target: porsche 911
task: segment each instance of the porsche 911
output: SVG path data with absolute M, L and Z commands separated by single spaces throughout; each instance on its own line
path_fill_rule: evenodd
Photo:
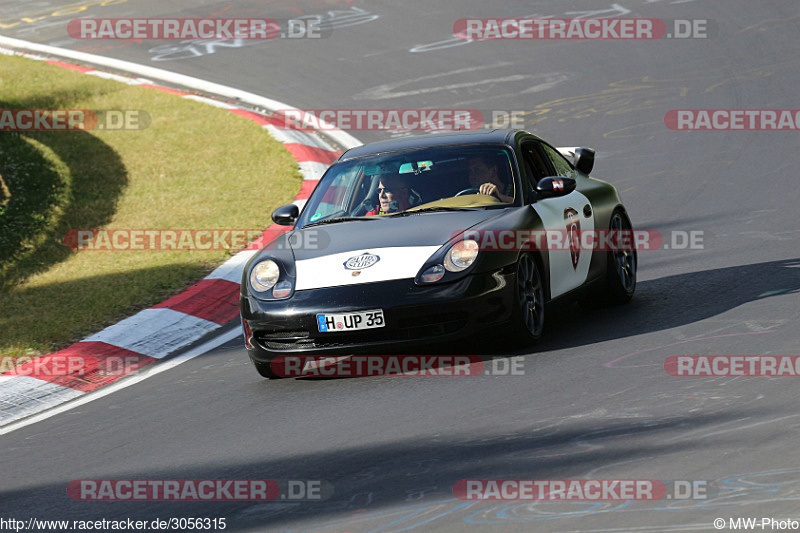
M 253 256 L 246 265 L 241 285 L 240 308 L 246 348 L 258 372 L 265 377 L 278 377 L 269 364 L 276 357 L 286 355 L 312 356 L 350 354 L 384 348 L 465 338 L 484 330 L 530 345 L 542 336 L 547 309 L 555 302 L 570 299 L 618 304 L 630 301 L 636 286 L 637 254 L 632 246 L 587 246 L 584 235 L 632 231 L 631 221 L 615 187 L 591 176 L 595 152 L 588 148 L 555 148 L 537 136 L 521 130 L 484 130 L 410 137 L 372 143 L 347 150 L 327 170 L 301 210 L 295 203 L 275 209 L 272 221 L 292 228 Z

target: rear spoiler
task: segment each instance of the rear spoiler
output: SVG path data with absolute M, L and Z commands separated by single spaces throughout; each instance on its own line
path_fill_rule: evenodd
M 556 147 L 556 151 L 557 149 L 563 156 L 568 158 L 574 162 L 575 154 L 575 150 L 580 147 Z
M 558 147 L 557 150 L 565 157 L 572 160 L 573 166 L 580 172 L 588 176 L 592 169 L 593 169 L 595 157 L 595 150 L 590 148 L 580 147 Z

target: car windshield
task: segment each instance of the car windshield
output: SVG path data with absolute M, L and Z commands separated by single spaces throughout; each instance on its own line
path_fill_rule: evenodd
M 379 154 L 347 160 L 336 164 L 329 169 L 308 201 L 298 222 L 299 227 L 314 224 L 381 216 L 386 217 L 452 210 L 483 209 L 508 206 L 514 203 L 518 194 L 511 151 L 505 145 L 458 145 Z

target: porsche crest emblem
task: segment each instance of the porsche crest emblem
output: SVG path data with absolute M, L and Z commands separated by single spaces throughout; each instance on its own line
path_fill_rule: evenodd
M 567 237 L 569 245 L 573 269 L 577 270 L 580 256 L 580 218 L 578 212 L 572 208 L 567 208 L 564 212 L 564 217 L 566 224 Z

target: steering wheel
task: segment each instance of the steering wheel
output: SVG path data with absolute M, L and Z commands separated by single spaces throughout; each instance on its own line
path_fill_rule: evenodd
M 480 189 L 476 187 L 471 187 L 473 188 L 468 188 L 461 191 L 454 195 L 455 196 L 457 197 L 462 195 L 471 194 L 480 194 Z
M 367 197 L 362 201 L 356 209 L 352 212 L 351 216 L 364 216 L 366 213 L 375 208 L 375 205 L 379 202 L 378 198 L 374 197 Z

